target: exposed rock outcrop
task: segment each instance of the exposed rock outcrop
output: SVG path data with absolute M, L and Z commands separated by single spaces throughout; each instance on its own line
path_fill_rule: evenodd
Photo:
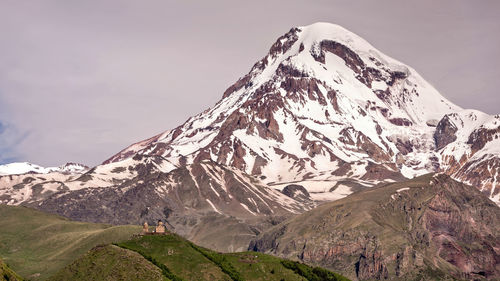
M 310 196 L 308 192 L 304 187 L 300 185 L 293 184 L 291 185 L 287 185 L 281 192 L 287 196 L 294 199 L 299 200 L 305 200 L 310 199 Z
M 439 122 L 436 127 L 436 129 L 434 135 L 434 139 L 437 151 L 441 149 L 447 145 L 453 142 L 457 139 L 456 135 L 455 135 L 458 130 L 458 129 L 446 114 Z
M 441 174 L 423 176 L 410 181 L 391 184 L 369 190 L 362 191 L 340 200 L 326 204 L 289 220 L 260 235 L 250 244 L 249 249 L 271 253 L 281 256 L 319 265 L 336 270 L 354 279 L 363 280 L 403 280 L 419 278 L 426 280 L 442 280 L 454 278 L 471 280 L 484 278 L 494 280 L 500 276 L 500 208 L 478 191 Z

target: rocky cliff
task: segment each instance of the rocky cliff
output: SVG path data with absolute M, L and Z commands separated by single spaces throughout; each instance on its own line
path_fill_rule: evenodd
M 340 200 L 326 204 L 289 220 L 262 234 L 250 244 L 250 249 L 274 254 L 280 256 L 300 260 L 307 263 L 320 265 L 340 272 L 351 278 L 361 280 L 411 280 L 421 278 L 421 280 L 442 280 L 448 278 L 474 280 L 487 279 L 496 280 L 500 275 L 500 208 L 478 191 L 454 180 L 443 174 L 421 176 L 409 181 L 385 185 L 369 190 L 359 192 Z

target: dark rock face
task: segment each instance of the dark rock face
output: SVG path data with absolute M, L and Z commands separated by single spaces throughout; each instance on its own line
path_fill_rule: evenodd
M 467 144 L 471 145 L 471 153 L 473 154 L 482 149 L 487 143 L 491 141 L 496 137 L 497 137 L 497 133 L 500 133 L 500 127 L 495 128 L 497 129 L 492 129 L 480 128 L 474 131 L 469 137 Z
M 315 203 L 310 196 L 309 192 L 302 186 L 301 185 L 291 184 L 292 185 L 287 185 L 281 192 L 285 195 L 299 202 L 305 206 L 309 208 L 313 208 L 317 205 Z
M 440 280 L 457 278 L 471 280 L 484 278 L 494 280 L 500 276 L 500 251 L 500 208 L 477 190 L 454 180 L 445 175 L 427 175 L 406 182 L 396 183 L 369 190 L 362 191 L 340 200 L 320 206 L 313 210 L 293 218 L 260 235 L 250 243 L 249 249 L 265 252 L 322 266 L 341 272 L 351 278 L 361 280 Z
M 401 80 L 407 78 L 407 73 L 399 71 L 390 71 L 386 69 L 382 70 L 388 74 L 384 75 L 381 70 L 372 67 L 368 67 L 360 57 L 352 50 L 346 46 L 338 42 L 329 40 L 324 40 L 319 43 L 319 53 L 315 50 L 311 50 L 311 54 L 316 61 L 323 63 L 325 63 L 325 52 L 329 52 L 334 54 L 341 58 L 349 68 L 350 68 L 357 74 L 356 77 L 362 83 L 371 88 L 373 81 L 385 81 L 391 87 L 397 80 Z M 388 78 L 384 78 L 384 76 L 388 76 Z
M 480 188 L 483 193 L 488 196 L 495 196 L 499 194 L 500 190 L 497 185 L 500 179 L 500 174 L 496 172 L 500 169 L 500 159 L 496 158 L 487 158 L 487 156 L 483 156 L 483 158 L 480 158 L 474 161 L 470 161 L 466 163 L 462 166 L 457 165 L 457 168 L 453 170 L 454 176 L 461 180 L 466 181 L 470 184 L 479 188 Z
M 249 75 L 245 75 L 244 77 L 240 78 L 237 82 L 232 85 L 224 92 L 223 97 L 224 98 L 235 92 L 239 90 L 245 86 L 247 86 L 251 78 L 251 76 Z
M 386 162 L 390 161 L 391 156 L 388 152 L 383 150 L 380 146 L 376 145 L 373 141 L 361 132 L 356 130 L 351 127 L 347 127 L 349 128 L 342 129 L 339 134 L 339 139 L 342 143 L 350 145 L 355 147 L 355 151 L 359 152 L 363 152 L 367 154 L 374 160 L 378 162 Z
M 381 255 L 377 253 L 373 253 L 367 257 L 362 254 L 359 259 L 357 263 L 355 264 L 356 268 L 356 274 L 357 278 L 362 280 L 367 279 L 373 278 L 378 279 L 388 279 L 388 271 L 386 267 L 381 259 Z
M 347 66 L 356 71 L 356 73 L 360 73 L 365 66 L 365 65 L 361 58 L 357 54 L 347 47 L 341 43 L 329 40 L 324 40 L 320 42 L 320 54 L 312 54 L 315 59 L 320 62 L 325 63 L 325 52 L 330 52 L 338 56 L 344 60 Z
M 278 56 L 279 54 L 283 54 L 287 52 L 297 40 L 298 39 L 298 35 L 296 34 L 301 30 L 298 28 L 292 28 L 291 30 L 282 36 L 278 38 L 276 42 L 271 47 L 269 52 L 269 56 L 274 57 Z
M 288 32 L 279 38 L 271 47 L 267 55 L 262 59 L 253 65 L 251 72 L 258 70 L 262 70 L 265 68 L 269 61 L 277 57 L 278 55 L 286 53 L 293 45 L 297 41 L 298 37 L 298 32 L 301 30 L 297 28 L 293 28 Z
M 309 192 L 302 186 L 301 185 L 291 184 L 292 185 L 287 185 L 281 192 L 285 195 L 299 202 L 304 206 L 309 209 L 315 208 L 317 204 L 313 200 L 310 196 Z
M 366 173 L 362 178 L 362 179 L 367 180 L 378 180 L 389 179 L 397 181 L 405 180 L 405 179 L 397 169 L 395 165 L 384 165 L 372 163 L 371 162 L 367 165 L 366 169 Z
M 439 122 L 437 126 L 434 134 L 434 138 L 436 147 L 436 151 L 437 151 L 441 149 L 447 145 L 455 141 L 457 138 L 455 134 L 456 133 L 458 129 L 457 128 L 453 123 L 448 115 L 445 115 Z
M 396 138 L 396 141 L 394 141 L 395 144 L 398 149 L 401 153 L 402 155 L 406 155 L 414 151 L 413 145 L 410 140 L 406 139 L 404 139 Z
M 405 118 L 393 118 L 388 120 L 393 124 L 397 126 L 411 126 L 412 124 L 413 123 L 409 120 Z
M 287 185 L 282 191 L 282 193 L 291 198 L 295 199 L 299 198 L 306 199 L 310 198 L 310 196 L 308 192 L 303 186 L 299 185 L 291 184 L 293 185 Z

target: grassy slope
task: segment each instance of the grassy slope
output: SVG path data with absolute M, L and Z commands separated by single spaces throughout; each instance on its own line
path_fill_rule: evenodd
M 85 255 L 85 258 L 80 258 L 50 278 L 48 279 L 52 281 L 79 280 L 128 280 L 132 281 L 139 280 L 162 281 L 169 281 L 163 275 L 160 269 L 139 254 L 113 245 L 107 245 L 105 246 L 99 246 L 93 249 Z
M 162 236 L 152 236 L 136 237 L 124 242 L 117 243 L 126 240 L 141 230 L 141 226 L 112 226 L 101 224 L 74 222 L 61 217 L 22 207 L 0 205 L 0 257 L 4 258 L 20 275 L 32 280 L 43 280 L 51 276 L 48 280 L 230 280 L 348 280 L 327 271 L 297 263 L 283 260 L 266 254 L 250 252 L 222 254 L 200 247 L 174 234 Z M 0 262 L 0 281 L 22 279 Z M 326 273 L 331 279 L 321 279 Z M 118 246 L 108 245 L 115 242 Z
M 119 246 L 136 251 L 144 255 L 150 256 L 160 263 L 165 265 L 174 275 L 183 277 L 188 280 L 230 280 L 226 274 L 224 274 L 220 268 L 216 266 L 192 247 L 186 242 L 180 242 L 185 240 L 175 235 L 168 235 L 166 236 L 146 236 L 141 238 L 137 238 L 124 242 L 118 244 Z
M 310 267 L 296 262 L 288 261 L 261 253 L 248 252 L 227 254 L 222 254 L 197 246 L 175 234 L 160 236 L 151 236 L 137 237 L 127 241 L 115 244 L 121 248 L 112 245 L 96 247 L 70 265 L 61 270 L 49 280 L 109 280 L 110 276 L 114 280 L 159 280 L 157 273 L 161 270 L 164 280 L 284 280 L 290 281 L 299 280 L 312 280 L 316 281 L 325 280 L 349 280 L 323 269 Z M 155 278 L 144 276 L 148 272 L 155 272 Z M 112 272 L 120 273 L 113 276 Z M 151 268 L 156 264 L 156 269 Z
M 129 239 L 132 235 L 140 232 L 141 226 L 117 226 L 69 221 L 65 218 L 22 207 L 0 205 L 0 255 L 19 275 L 32 280 L 41 280 L 47 278 L 97 245 L 111 243 Z
M 1 260 L 0 261 L 0 281 L 14 281 L 21 280 L 23 279 L 19 276 L 13 271 Z
M 285 267 L 282 259 L 261 253 L 249 252 L 222 254 L 197 246 L 190 242 L 174 234 L 162 236 L 148 236 L 137 238 L 124 242 L 118 244 L 119 246 L 139 252 L 143 254 L 149 255 L 157 261 L 163 264 L 175 275 L 184 280 L 316 280 L 305 278 L 291 269 Z M 312 270 L 309 266 L 301 265 L 305 268 Z M 337 280 L 342 280 L 340 275 Z

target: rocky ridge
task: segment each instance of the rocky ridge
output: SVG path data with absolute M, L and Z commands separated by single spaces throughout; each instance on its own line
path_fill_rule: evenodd
M 261 235 L 250 244 L 250 249 L 290 258 L 336 270 L 353 279 L 362 280 L 412 280 L 420 278 L 424 280 L 465 279 L 469 280 L 494 279 L 500 277 L 500 208 L 475 189 L 458 182 L 443 174 L 422 176 L 405 182 L 389 184 L 369 190 L 359 192 L 334 202 L 325 204 L 276 226 Z

